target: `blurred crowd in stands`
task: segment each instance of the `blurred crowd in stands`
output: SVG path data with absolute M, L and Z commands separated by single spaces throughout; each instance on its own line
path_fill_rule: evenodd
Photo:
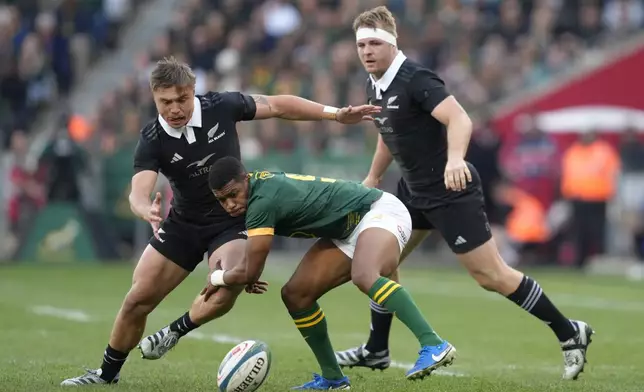
M 357 58 L 351 21 L 362 9 L 383 4 L 383 0 L 185 0 L 166 34 L 153 43 L 151 52 L 140 60 L 141 72 L 125 82 L 119 90 L 107 93 L 96 127 L 96 132 L 106 139 L 120 136 L 125 128 L 120 122 L 138 115 L 140 121 L 147 120 L 153 112 L 146 84 L 149 68 L 154 61 L 171 54 L 183 59 L 193 66 L 198 76 L 198 93 L 211 89 L 298 95 L 338 105 L 363 103 L 366 78 Z M 620 39 L 644 26 L 644 8 L 641 1 L 621 0 L 589 1 L 585 0 L 390 0 L 384 1 L 397 16 L 400 48 L 410 57 L 436 70 L 464 106 L 470 110 L 479 108 L 523 87 L 536 85 L 563 71 L 586 51 Z M 346 155 L 372 151 L 375 134 L 370 126 L 349 127 L 332 126 L 324 132 L 309 132 L 319 127 L 309 123 L 293 124 L 275 121 L 264 121 L 244 128 L 242 140 L 243 156 L 249 159 L 262 154 L 303 149 L 310 154 Z M 118 145 L 110 141 L 103 146 Z
M 537 86 L 566 71 L 576 60 L 644 28 L 644 3 L 639 0 L 227 0 L 185 0 L 180 3 L 165 34 L 150 43 L 150 50 L 134 60 L 139 71 L 124 80 L 112 91 L 106 91 L 96 114 L 82 122 L 91 132 L 71 132 L 72 142 L 94 153 L 109 155 L 137 141 L 140 126 L 156 115 L 147 79 L 154 62 L 170 54 L 191 64 L 197 75 L 197 94 L 212 90 L 239 90 L 247 93 L 294 94 L 337 106 L 363 103 L 366 75 L 358 62 L 351 22 L 360 11 L 385 3 L 397 17 L 399 46 L 407 56 L 435 70 L 466 109 L 486 114 L 487 106 L 522 88 Z M 0 112 L 11 116 L 0 116 L 1 129 L 14 131 L 14 138 L 5 137 L 19 154 L 25 133 L 39 108 L 66 94 L 74 82 L 101 52 L 118 46 L 118 29 L 134 14 L 137 2 L 125 0 L 59 1 L 14 0 L 0 7 Z M 515 217 L 519 206 L 545 220 L 559 197 L 574 202 L 577 196 L 565 193 L 567 151 L 558 151 L 549 136 L 534 127 L 529 116 L 519 125 L 526 138 L 518 144 L 503 147 L 484 115 L 479 117 L 468 158 L 479 168 L 485 184 L 492 220 L 503 223 L 514 217 L 503 209 L 510 204 L 517 225 L 525 219 Z M 347 127 L 331 123 L 296 123 L 268 120 L 239 124 L 242 156 L 251 159 L 274 153 L 302 151 L 311 156 L 338 156 L 370 154 L 374 149 L 377 132 L 368 124 Z M 629 141 L 621 152 L 608 147 L 603 157 L 614 170 L 601 174 L 610 177 L 644 151 L 644 147 Z M 23 180 L 19 173 L 15 186 L 39 204 L 46 192 Z M 583 234 L 577 242 L 592 251 L 602 251 L 601 246 L 587 243 L 606 234 L 601 231 Z M 573 205 L 581 216 L 606 213 L 605 207 Z M 548 227 L 528 238 L 516 238 L 511 242 L 530 245 L 535 238 L 552 238 Z M 513 190 L 527 193 L 527 199 L 509 191 L 497 192 L 509 180 Z M 585 252 L 573 258 L 581 265 L 587 257 Z M 641 155 L 634 169 L 643 174 Z M 35 184 L 38 173 L 29 173 Z M 606 200 L 614 196 L 608 190 Z
M 11 154 L 1 154 L 0 158 L 6 165 L 6 173 L 1 173 L 2 185 L 0 194 L 8 207 L 7 211 L 11 227 L 17 231 L 30 221 L 39 207 L 61 191 L 48 186 L 58 182 L 51 179 L 68 175 L 65 164 L 61 166 L 57 157 L 65 157 L 73 144 L 66 132 L 62 132 L 62 143 L 56 139 L 46 150 L 42 164 L 32 168 L 26 164 L 30 137 L 40 130 L 34 128 L 39 115 L 47 109 L 62 107 L 75 83 L 79 82 L 87 70 L 104 54 L 116 49 L 119 42 L 119 29 L 130 20 L 144 1 L 118 0 L 0 0 L 0 153 L 7 149 Z
M 114 49 L 118 43 L 118 29 L 132 13 L 135 5 L 141 3 L 128 0 L 1 0 L 0 5 L 0 127 L 3 145 L 7 145 L 14 131 L 29 131 L 40 110 L 64 100 L 75 83 L 104 51 Z

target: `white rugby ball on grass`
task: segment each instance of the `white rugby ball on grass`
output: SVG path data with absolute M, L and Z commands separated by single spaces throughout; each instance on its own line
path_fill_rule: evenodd
M 252 392 L 257 390 L 267 378 L 271 363 L 271 355 L 269 347 L 263 342 L 251 340 L 247 340 L 238 344 L 229 351 L 224 358 L 219 367 L 217 377 L 218 390 L 221 392 Z

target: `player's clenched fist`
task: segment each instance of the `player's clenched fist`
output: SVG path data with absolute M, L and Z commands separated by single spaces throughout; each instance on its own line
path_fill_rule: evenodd
M 472 181 L 472 176 L 466 162 L 462 159 L 458 160 L 448 160 L 446 166 L 444 175 L 445 187 L 448 189 L 455 191 L 460 191 L 466 189 L 467 183 Z

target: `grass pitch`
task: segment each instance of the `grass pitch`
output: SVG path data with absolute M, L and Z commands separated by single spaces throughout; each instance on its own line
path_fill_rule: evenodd
M 587 277 L 568 272 L 541 271 L 533 273 L 544 289 L 568 316 L 588 321 L 597 332 L 589 352 L 589 364 L 578 382 L 561 381 L 562 359 L 556 339 L 550 330 L 505 299 L 482 290 L 461 270 L 408 266 L 403 269 L 403 282 L 438 332 L 456 346 L 458 355 L 454 365 L 422 381 L 410 382 L 404 378 L 404 368 L 415 360 L 418 348 L 414 338 L 399 321 L 395 321 L 390 345 L 396 365 L 383 373 L 360 369 L 347 370 L 354 391 L 447 391 L 451 392 L 496 391 L 518 392 L 527 391 L 644 391 L 644 337 L 644 285 L 611 278 Z M 114 266 L 4 266 L 0 271 L 0 391 L 60 391 L 59 382 L 65 378 L 81 374 L 84 366 L 98 368 L 111 329 L 113 318 L 130 284 L 132 265 Z M 268 380 L 260 392 L 284 391 L 309 379 L 318 369 L 313 356 L 291 321 L 279 298 L 279 289 L 293 270 L 295 264 L 272 259 L 263 276 L 272 283 L 268 294 L 261 296 L 243 295 L 232 312 L 190 334 L 161 361 L 144 361 L 133 351 L 122 372 L 122 381 L 116 388 L 119 392 L 215 391 L 218 362 L 237 341 L 248 338 L 263 340 L 272 348 L 274 360 Z M 324 296 L 320 303 L 327 316 L 332 339 L 336 349 L 344 349 L 365 341 L 368 331 L 368 300 L 350 284 Z M 205 271 L 199 269 L 150 316 L 146 333 L 152 332 L 184 313 L 205 280 Z

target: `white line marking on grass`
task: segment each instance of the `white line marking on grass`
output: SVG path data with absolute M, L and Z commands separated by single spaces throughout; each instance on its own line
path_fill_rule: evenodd
M 498 301 L 508 301 L 504 296 L 488 292 L 478 287 L 472 282 L 459 281 L 451 282 L 442 282 L 428 278 L 412 276 L 414 271 L 410 269 L 408 278 L 403 277 L 403 285 L 414 294 L 415 293 L 452 298 Z M 591 309 L 609 312 L 632 313 L 644 313 L 644 305 L 641 301 L 613 299 L 594 296 L 582 295 L 575 293 L 553 290 L 548 295 L 557 305 L 585 309 Z M 273 264 L 269 272 L 273 276 L 280 279 L 288 278 L 292 271 L 291 264 Z
M 200 340 L 209 340 L 217 343 L 226 344 L 236 344 L 240 343 L 245 340 L 241 338 L 228 335 L 218 334 L 212 334 L 208 335 L 199 331 L 193 331 L 189 333 L 184 337 Z
M 50 316 L 54 317 L 73 321 L 86 323 L 91 321 L 91 318 L 88 314 L 81 310 L 75 309 L 70 309 L 60 308 L 52 306 L 46 305 L 39 306 L 34 306 L 30 309 L 34 314 L 41 315 Z
M 602 298 L 577 295 L 562 293 L 553 293 L 550 297 L 559 305 L 581 308 L 620 312 L 644 312 L 644 304 L 638 302 L 613 300 Z M 451 287 L 438 283 L 433 283 L 426 286 L 421 286 L 416 283 L 406 285 L 412 292 L 445 297 L 497 301 L 506 301 L 506 298 L 497 294 L 486 292 L 478 288 Z

